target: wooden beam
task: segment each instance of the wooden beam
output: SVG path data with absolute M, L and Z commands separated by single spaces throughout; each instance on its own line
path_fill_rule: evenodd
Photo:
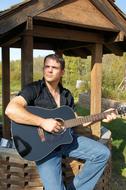
M 0 45 L 2 47 L 8 47 L 6 46 L 10 47 L 13 46 L 11 45 L 21 40 L 21 37 L 20 36 L 16 36 L 14 37 L 9 40 L 8 40 L 5 42 L 1 44 Z
M 30 16 L 28 16 L 27 19 L 26 27 L 26 31 L 32 31 L 33 29 L 33 18 Z
M 33 81 L 33 40 L 32 36 L 28 35 L 24 35 L 22 41 L 21 56 L 21 88 L 22 88 L 27 84 Z
M 61 28 L 57 28 L 41 26 L 35 26 L 33 31 L 33 35 L 36 37 L 42 37 L 58 39 L 70 40 L 84 42 L 98 43 L 102 43 L 103 42 L 103 38 L 102 34 L 98 33 L 89 32 L 73 30 L 65 29 Z
M 87 51 L 83 48 L 75 48 L 73 49 L 69 49 L 62 52 L 67 55 L 68 54 L 69 56 L 69 53 L 74 56 L 77 57 L 85 58 L 86 59 L 88 55 L 86 52 Z
M 126 37 L 124 32 L 122 31 L 121 31 L 117 33 L 109 34 L 108 32 L 107 36 L 106 34 L 104 38 L 105 38 L 105 43 L 109 43 L 110 44 L 117 42 L 124 42 Z
M 105 43 L 104 46 L 108 48 L 106 49 L 108 49 L 112 52 L 110 53 L 113 53 L 118 56 L 123 56 L 123 51 L 118 45 L 114 44 Z
M 21 88 L 22 88 L 29 83 L 31 83 L 33 80 L 33 29 L 32 31 L 33 27 L 32 19 L 29 17 L 27 21 L 26 30 L 26 31 L 23 36 L 22 39 L 21 57 Z
M 35 16 L 38 14 L 43 12 L 55 6 L 63 1 L 64 0 L 43 0 L 44 1 L 40 0 L 36 1 L 32 1 L 28 3 L 25 5 L 15 8 L 15 10 L 10 11 L 5 14 L 1 16 L 0 17 L 0 35 L 5 33 L 16 27 L 25 22 L 26 22 L 28 16 L 34 17 Z
M 116 26 L 120 31 L 124 31 L 125 33 L 126 36 L 126 20 L 122 17 L 124 16 L 120 16 L 120 15 L 109 2 L 110 1 L 104 0 L 96 0 L 98 1 L 94 0 L 91 0 L 92 3 L 99 9 L 100 9 L 100 12 L 101 10 L 103 14 Z
M 40 41 L 41 42 L 34 42 L 34 49 L 47 50 L 54 50 L 54 45 L 50 43 L 46 42 L 48 43 L 44 43 Z
M 6 107 L 10 100 L 10 55 L 9 48 L 7 47 L 3 47 L 2 50 L 2 110 L 3 126 L 3 137 L 9 139 L 11 135 L 10 130 L 10 121 L 5 114 L 5 111 Z
M 101 111 L 101 92 L 102 76 L 102 57 L 103 45 L 101 44 L 95 44 L 93 49 L 92 50 L 92 55 L 91 72 L 91 100 L 91 104 L 90 110 L 92 115 L 93 114 L 100 113 Z M 93 136 L 100 137 L 101 133 L 101 128 L 100 130 L 101 123 L 100 122 L 93 124 L 91 127 Z
M 126 36 L 124 32 L 122 31 L 120 31 L 116 37 L 114 41 L 117 42 L 123 42 L 125 40 Z

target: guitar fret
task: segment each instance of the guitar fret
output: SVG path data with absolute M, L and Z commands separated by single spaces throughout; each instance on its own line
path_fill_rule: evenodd
M 64 124 L 66 128 L 70 128 L 71 126 L 71 120 L 67 120 L 63 122 L 65 123 Z
M 104 111 L 101 115 L 101 119 L 105 119 L 106 117 L 106 113 Z
M 112 111 L 104 112 L 99 114 L 91 115 L 86 116 L 72 119 L 68 120 L 65 121 L 65 127 L 68 128 L 74 127 L 85 123 L 92 122 L 96 122 L 106 118 L 106 115 L 109 113 L 113 112 L 113 109 Z
M 81 122 L 82 124 L 83 118 L 79 117 L 81 118 L 78 118 L 79 124 L 80 126 Z
M 93 121 L 97 121 L 101 119 L 101 116 L 98 114 L 97 114 L 92 117 L 94 118 Z
M 85 123 L 88 122 L 92 121 L 91 120 L 90 116 L 85 116 Z
M 75 119 L 74 124 L 77 125 L 77 120 L 76 121 Z

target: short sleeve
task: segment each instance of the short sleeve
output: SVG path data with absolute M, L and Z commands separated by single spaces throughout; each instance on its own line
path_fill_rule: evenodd
M 22 89 L 18 94 L 19 95 L 21 95 L 26 101 L 28 105 L 33 105 L 34 103 L 34 101 L 39 93 L 39 89 L 40 91 L 39 87 L 38 82 L 34 82 L 30 84 L 29 84 Z

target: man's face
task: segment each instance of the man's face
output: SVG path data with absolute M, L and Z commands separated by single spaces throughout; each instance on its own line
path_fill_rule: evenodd
M 60 63 L 59 63 L 54 60 L 50 58 L 47 58 L 47 59 L 44 66 L 43 70 L 43 74 L 46 81 L 49 82 L 59 82 L 64 73 L 64 70 L 61 69 L 61 67 Z

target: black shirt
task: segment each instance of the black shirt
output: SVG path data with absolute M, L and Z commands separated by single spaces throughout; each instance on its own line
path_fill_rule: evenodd
M 57 107 L 57 105 L 53 97 L 49 91 L 48 87 L 47 87 L 45 82 L 43 78 L 42 80 L 40 80 L 33 82 L 32 83 L 27 85 L 23 90 L 19 92 L 19 96 L 20 95 L 26 100 L 27 104 L 28 105 L 33 106 L 37 106 L 49 109 L 52 109 Z M 64 105 L 68 105 L 69 106 L 73 109 L 74 109 L 74 99 L 71 93 L 68 89 L 64 88 L 59 82 L 60 98 L 60 106 Z

